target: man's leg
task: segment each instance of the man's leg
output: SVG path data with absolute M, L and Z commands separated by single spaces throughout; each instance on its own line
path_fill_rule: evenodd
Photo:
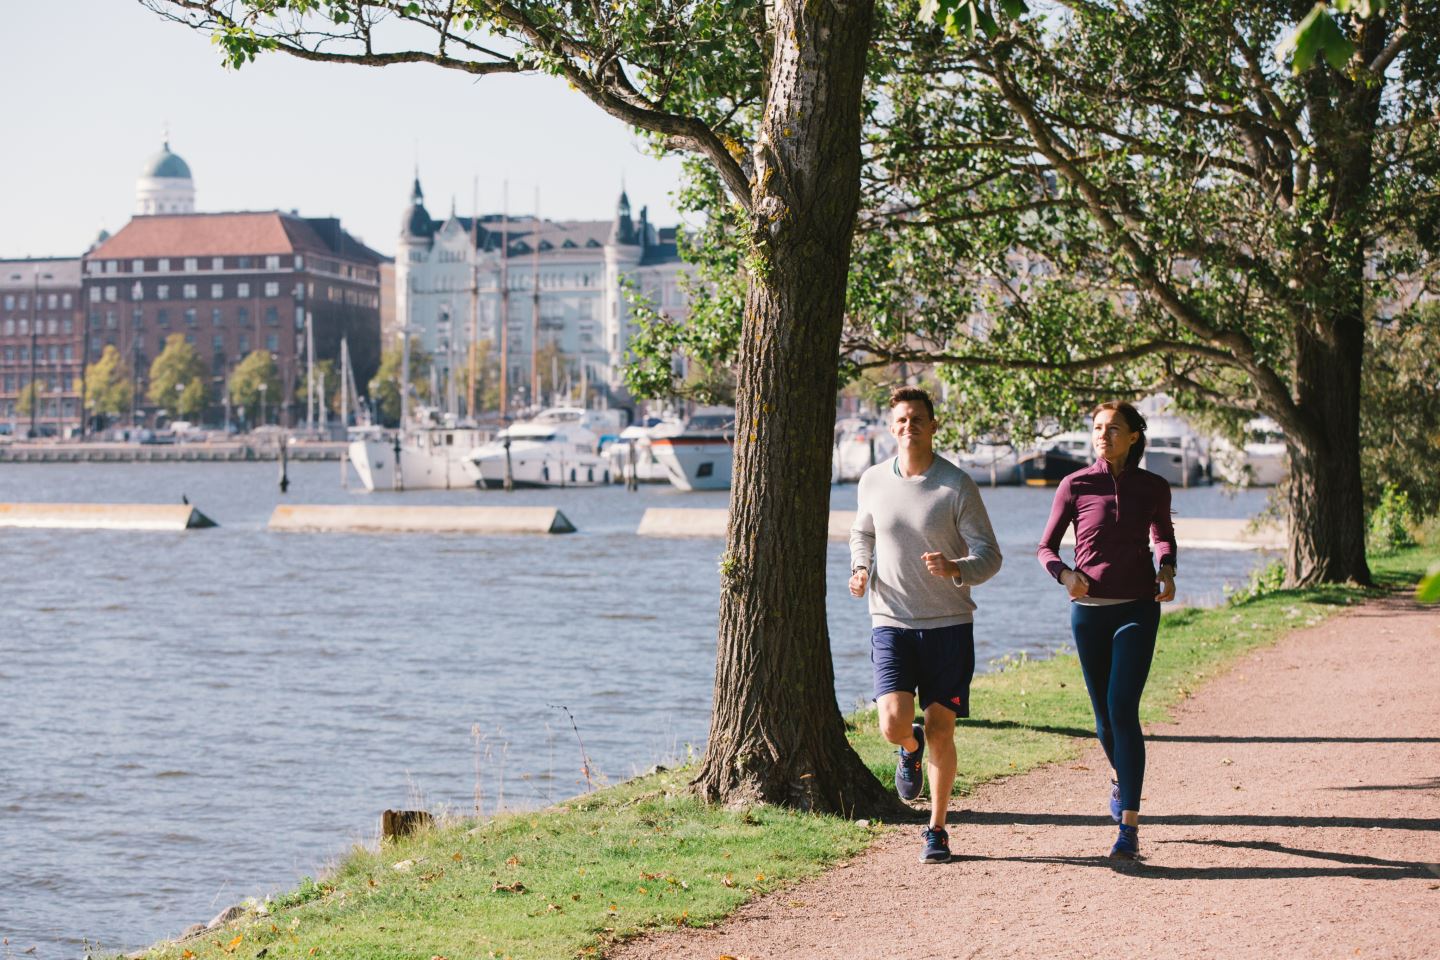
M 928 752 L 927 760 L 931 797 L 931 827 L 941 829 L 945 827 L 948 805 L 957 769 L 957 762 L 955 742 L 956 714 L 939 703 L 934 703 L 925 709 L 925 734 Z
M 887 741 L 913 753 L 920 745 L 913 734 L 913 728 L 915 713 L 915 698 L 913 692 L 895 691 L 880 696 L 876 699 L 880 733 Z

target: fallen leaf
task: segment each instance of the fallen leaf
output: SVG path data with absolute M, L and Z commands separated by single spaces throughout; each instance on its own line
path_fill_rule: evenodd
M 721 881 L 723 886 L 729 888 L 733 888 L 735 885 L 733 878 L 730 874 L 726 874 Z
M 518 881 L 511 884 L 502 884 L 497 880 L 492 887 L 492 893 L 523 893 L 526 889 L 523 883 Z
M 1221 760 L 1221 765 L 1233 765 L 1234 761 L 1230 758 L 1225 758 Z
M 460 851 L 453 854 L 451 859 L 455 862 L 460 862 L 464 859 Z
M 242 934 L 238 935 L 228 942 L 223 949 L 228 953 L 233 953 L 243 940 L 244 938 Z

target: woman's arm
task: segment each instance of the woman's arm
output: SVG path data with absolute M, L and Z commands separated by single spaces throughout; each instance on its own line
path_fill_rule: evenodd
M 1063 561 L 1058 552 L 1065 530 L 1074 522 L 1076 515 L 1074 500 L 1071 491 L 1070 477 L 1066 477 L 1059 485 L 1056 492 L 1048 522 L 1037 548 L 1037 557 L 1040 563 L 1054 579 L 1060 581 L 1063 574 L 1070 569 Z

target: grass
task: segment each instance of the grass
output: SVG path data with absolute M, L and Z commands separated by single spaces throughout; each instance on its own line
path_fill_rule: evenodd
M 686 793 L 687 770 L 657 772 L 533 813 L 447 824 L 374 850 L 356 847 L 322 883 L 308 880 L 272 901 L 269 908 L 185 944 L 160 943 L 145 954 L 155 960 L 239 957 L 291 958 L 360 957 L 370 960 L 498 958 L 545 960 L 602 955 L 607 945 L 648 928 L 714 924 L 748 899 L 823 870 L 861 851 L 883 828 L 767 807 L 736 811 L 703 806 Z M 1372 559 L 1379 590 L 1333 587 L 1277 592 L 1212 609 L 1182 609 L 1165 614 L 1143 711 L 1153 723 L 1241 654 L 1384 591 L 1414 584 L 1440 556 L 1440 542 Z M 957 737 L 961 767 L 955 792 L 963 796 L 981 783 L 1075 756 L 1092 730 L 1088 701 L 1073 655 L 1043 660 L 1015 658 L 976 680 L 971 696 L 976 717 L 960 722 Z M 893 775 L 893 748 L 876 735 L 874 712 L 849 717 L 851 742 L 879 778 Z

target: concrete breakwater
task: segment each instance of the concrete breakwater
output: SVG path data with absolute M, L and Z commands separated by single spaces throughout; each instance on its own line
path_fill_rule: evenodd
M 0 446 L 0 462 L 24 463 L 139 462 L 185 462 L 274 461 L 279 459 L 278 445 L 272 440 L 238 440 L 222 442 L 151 444 L 123 442 L 74 443 L 70 442 L 13 443 Z M 291 461 L 339 461 L 348 446 L 344 442 L 298 441 L 287 445 L 286 456 Z

